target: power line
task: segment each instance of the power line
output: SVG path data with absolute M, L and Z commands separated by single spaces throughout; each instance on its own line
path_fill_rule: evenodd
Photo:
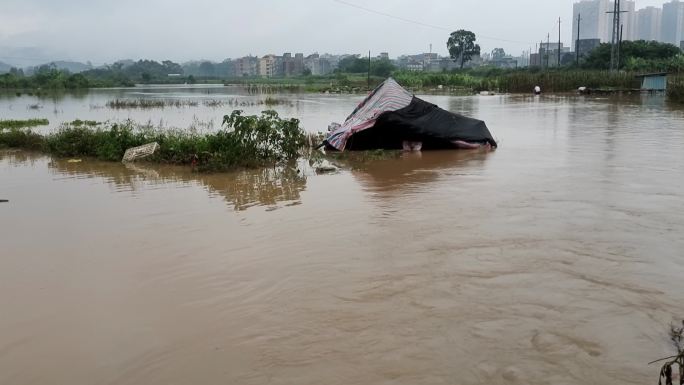
M 342 0 L 332 0 L 332 1 L 351 7 L 371 13 L 379 15 L 401 21 L 429 28 L 453 32 L 453 29 L 441 26 L 439 26 L 423 22 L 402 17 L 394 15 L 362 6 L 355 4 Z M 513 43 L 524 44 L 526 45 L 531 43 L 525 42 L 482 35 L 478 34 L 478 37 L 488 40 L 492 40 Z

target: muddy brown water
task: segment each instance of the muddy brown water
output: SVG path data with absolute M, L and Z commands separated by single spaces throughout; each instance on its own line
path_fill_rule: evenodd
M 646 363 L 671 353 L 667 337 L 668 323 L 684 316 L 684 112 L 659 98 L 610 100 L 563 97 L 438 97 L 432 99 L 449 109 L 485 119 L 502 146 L 495 152 L 444 151 L 404 155 L 395 160 L 341 161 L 339 174 L 316 175 L 309 169 L 270 169 L 211 175 L 193 174 L 188 169 L 86 161 L 80 163 L 17 151 L 0 152 L 0 197 L 10 202 L 0 204 L 0 384 L 580 384 L 653 383 L 659 369 Z M 322 112 L 319 121 L 339 119 Z

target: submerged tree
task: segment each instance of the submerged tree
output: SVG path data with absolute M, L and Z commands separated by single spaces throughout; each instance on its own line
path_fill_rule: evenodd
M 460 64 L 460 68 L 462 69 L 465 62 L 471 60 L 472 56 L 480 54 L 480 45 L 475 44 L 476 36 L 473 32 L 465 30 L 459 30 L 452 33 L 451 34 L 447 42 L 447 47 L 452 59 Z

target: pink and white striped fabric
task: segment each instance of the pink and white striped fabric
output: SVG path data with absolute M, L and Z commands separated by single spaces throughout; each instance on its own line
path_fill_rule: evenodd
M 393 78 L 389 78 L 371 92 L 371 93 L 354 111 L 339 128 L 330 133 L 326 140 L 329 145 L 340 151 L 344 151 L 348 139 L 354 134 L 374 126 L 375 122 L 382 113 L 390 111 L 396 111 L 408 106 L 411 102 L 414 95 L 402 87 Z

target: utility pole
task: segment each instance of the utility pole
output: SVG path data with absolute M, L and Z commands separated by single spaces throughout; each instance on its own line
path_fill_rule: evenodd
M 368 62 L 368 68 L 367 83 L 367 87 L 369 91 L 370 89 L 370 81 L 371 63 L 371 52 L 369 49 Z
M 559 30 L 558 32 L 559 36 L 558 43 L 558 61 L 557 65 L 559 69 L 561 65 L 561 19 L 559 16 L 558 22 L 559 26 Z
M 620 61 L 621 47 L 623 35 L 623 25 L 621 25 L 620 28 L 620 33 L 619 37 L 617 53 L 616 68 L 619 72 L 620 68 Z
M 547 33 L 547 43 L 545 52 L 546 54 L 546 67 L 548 70 L 549 66 L 549 55 L 550 57 L 548 50 L 549 52 L 550 42 L 550 33 Z
M 619 45 L 621 24 L 620 20 L 621 16 L 620 17 L 621 13 L 625 13 L 628 11 L 622 11 L 621 9 L 620 0 L 614 0 L 614 10 L 606 13 L 613 14 L 612 42 L 611 53 L 611 58 L 610 67 L 611 71 L 616 71 L 620 64 L 616 62 L 616 59 L 619 55 Z
M 580 38 L 581 18 L 581 14 L 578 13 L 577 26 L 577 36 L 575 48 L 576 52 L 576 66 L 580 67 L 579 66 L 579 44 Z

